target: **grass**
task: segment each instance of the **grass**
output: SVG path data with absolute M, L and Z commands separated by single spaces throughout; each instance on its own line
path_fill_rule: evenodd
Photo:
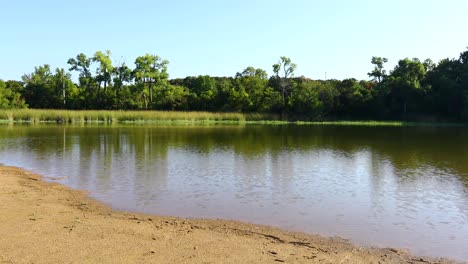
M 464 127 L 467 125 L 463 123 L 437 122 L 419 122 L 397 121 L 384 121 L 367 120 L 363 121 L 324 121 L 318 122 L 314 121 L 310 122 L 305 122 L 299 121 L 295 124 L 318 125 L 324 125 L 347 126 L 367 126 L 374 127 L 378 126 L 397 127 L 402 127 L 425 126 L 433 126 L 442 127 L 446 126 L 455 127 Z
M 10 110 L 0 110 L 0 120 L 5 123 L 45 123 L 49 122 L 58 123 L 243 123 L 261 120 L 279 120 L 279 116 L 268 114 L 263 114 L 255 113 L 251 114 L 235 113 L 196 112 L 162 111 L 117 111 L 95 110 L 53 110 L 31 109 L 14 109 Z
M 0 123 L 78 123 L 82 124 L 87 123 L 125 123 L 144 124 L 148 123 L 175 124 L 255 124 L 282 125 L 286 124 L 309 125 L 325 125 L 348 126 L 390 126 L 394 127 L 409 126 L 465 126 L 466 124 L 457 123 L 417 122 L 393 121 L 289 121 L 278 115 L 257 113 L 232 113 L 210 112 L 190 112 L 168 111 L 128 111 L 94 110 L 53 110 L 31 109 L 14 109 L 10 110 L 0 110 Z

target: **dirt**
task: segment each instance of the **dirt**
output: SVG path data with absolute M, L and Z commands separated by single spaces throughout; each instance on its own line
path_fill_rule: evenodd
M 288 232 L 270 227 L 242 223 L 233 221 L 177 218 L 148 215 L 113 210 L 109 207 L 90 198 L 82 191 L 73 190 L 59 184 L 42 181 L 42 177 L 28 171 L 12 167 L 0 166 L 0 263 L 377 263 L 456 263 L 446 259 L 435 259 L 412 256 L 404 250 L 392 249 L 363 248 L 338 238 L 325 238 L 319 236 Z

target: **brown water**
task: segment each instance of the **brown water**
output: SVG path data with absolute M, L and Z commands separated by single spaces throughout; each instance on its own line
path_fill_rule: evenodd
M 43 125 L 39 126 L 3 125 L 0 129 L 0 163 L 22 167 L 47 176 L 67 178 L 58 181 L 73 188 L 89 190 L 92 196 L 116 208 L 154 214 L 187 217 L 222 218 L 276 226 L 291 230 L 348 238 L 355 242 L 369 246 L 409 248 L 413 254 L 448 257 L 468 261 L 468 161 L 468 132 L 467 128 L 304 126 L 268 126 L 71 126 Z

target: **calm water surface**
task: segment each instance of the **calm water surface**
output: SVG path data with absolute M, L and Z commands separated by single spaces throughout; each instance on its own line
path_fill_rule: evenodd
M 74 188 L 89 190 L 92 196 L 116 208 L 154 214 L 187 217 L 224 218 L 277 226 L 290 230 L 347 238 L 364 245 L 407 248 L 418 255 L 444 256 L 468 261 L 468 161 L 468 130 L 464 128 L 416 128 L 317 126 L 71 126 L 43 125 L 38 126 L 2 125 L 0 129 L 0 163 L 26 168 L 47 176 L 66 177 L 59 182 Z

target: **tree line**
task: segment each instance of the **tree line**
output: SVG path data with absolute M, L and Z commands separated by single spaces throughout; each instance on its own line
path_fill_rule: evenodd
M 350 119 L 412 120 L 433 121 L 468 121 L 468 50 L 461 53 L 459 58 L 444 59 L 436 64 L 429 59 L 422 61 L 416 58 L 399 60 L 396 66 L 388 72 L 385 68 L 386 58 L 374 56 L 371 61 L 373 68 L 368 74 L 371 80 L 357 80 L 353 78 L 341 80 L 315 80 L 304 77 L 293 77 L 297 66 L 289 57 L 281 57 L 278 62 L 272 65 L 274 74 L 270 77 L 264 69 L 248 67 L 231 77 L 213 77 L 207 75 L 174 79 L 169 79 L 168 68 L 169 62 L 156 55 L 148 54 L 136 58 L 133 69 L 124 63 L 114 64 L 111 59 L 111 51 L 97 51 L 92 57 L 82 53 L 68 60 L 69 70 L 58 68 L 54 70 L 46 64 L 34 68 L 33 72 L 22 76 L 21 81 L 0 81 L 0 109 L 19 108 L 78 109 L 163 110 L 238 112 L 254 112 L 282 114 L 290 119 L 315 120 Z M 76 84 L 72 79 L 72 72 L 79 74 Z

